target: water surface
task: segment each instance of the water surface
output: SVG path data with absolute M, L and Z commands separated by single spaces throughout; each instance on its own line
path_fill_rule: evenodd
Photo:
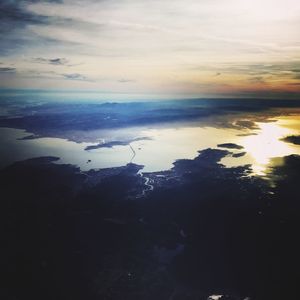
M 43 156 L 56 156 L 61 159 L 57 162 L 78 165 L 83 171 L 94 169 L 123 166 L 130 162 L 144 165 L 143 172 L 153 172 L 171 169 L 175 160 L 182 159 L 193 159 L 198 155 L 198 151 L 209 148 L 218 148 L 218 144 L 233 143 L 243 146 L 243 150 L 231 149 L 226 149 L 235 154 L 245 152 L 247 153 L 239 157 L 228 156 L 222 159 L 221 163 L 227 167 L 240 166 L 248 164 L 252 164 L 253 174 L 264 175 L 272 159 L 276 157 L 281 157 L 293 154 L 300 154 L 300 146 L 284 142 L 282 138 L 288 135 L 300 134 L 300 118 L 296 116 L 278 117 L 271 122 L 256 122 L 258 129 L 249 129 L 241 130 L 229 128 L 218 128 L 193 125 L 168 125 L 158 128 L 151 127 L 132 128 L 99 132 L 99 141 L 110 141 L 108 137 L 111 136 L 113 141 L 116 136 L 129 137 L 144 137 L 148 139 L 135 141 L 127 145 L 116 146 L 109 148 L 102 148 L 86 151 L 86 147 L 95 144 L 87 142 L 79 143 L 60 138 L 40 138 L 29 140 L 19 140 L 30 133 L 21 130 L 8 128 L 0 128 L 1 141 L 0 152 L 1 157 L 0 166 L 4 167 L 16 161 Z

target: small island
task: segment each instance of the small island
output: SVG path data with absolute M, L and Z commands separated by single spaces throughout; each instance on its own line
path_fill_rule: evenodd
M 290 135 L 292 136 L 288 136 L 282 139 L 282 140 L 286 142 L 295 144 L 296 145 L 300 145 L 300 135 Z
M 240 150 L 244 148 L 243 146 L 235 144 L 236 143 L 224 143 L 222 144 L 221 144 L 216 145 L 220 148 L 235 149 L 236 149 Z
M 237 158 L 244 156 L 248 153 L 245 152 L 239 152 L 241 153 L 236 153 L 232 154 L 232 157 Z
M 151 138 L 149 137 L 140 137 L 136 138 L 122 141 L 113 141 L 102 143 L 101 143 L 94 145 L 87 146 L 85 149 L 87 151 L 93 150 L 101 148 L 112 148 L 115 146 L 126 146 L 128 145 L 132 142 L 140 141 L 145 140 L 151 140 Z

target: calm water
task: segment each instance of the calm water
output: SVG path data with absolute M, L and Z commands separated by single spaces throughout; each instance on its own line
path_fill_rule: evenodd
M 281 157 L 292 154 L 300 154 L 300 146 L 291 144 L 281 141 L 284 136 L 295 134 L 300 134 L 300 117 L 279 117 L 276 122 L 257 123 L 259 129 L 242 131 L 234 129 L 190 126 L 185 126 L 157 128 L 146 128 L 134 129 L 137 137 L 147 137 L 152 139 L 135 141 L 129 145 L 110 148 L 103 148 L 87 151 L 83 149 L 93 143 L 78 143 L 58 138 L 42 138 L 31 140 L 18 140 L 29 133 L 21 130 L 6 128 L 0 128 L 1 143 L 0 148 L 1 159 L 0 164 L 1 168 L 13 162 L 30 158 L 44 156 L 55 156 L 60 157 L 59 163 L 64 163 L 77 165 L 83 170 L 122 166 L 130 162 L 144 165 L 143 173 L 170 169 L 175 160 L 184 158 L 193 159 L 198 155 L 198 151 L 208 148 L 217 148 L 217 144 L 226 143 L 235 143 L 243 146 L 244 150 L 229 150 L 235 153 L 246 152 L 244 156 L 237 158 L 229 156 L 222 159 L 221 163 L 228 167 L 251 164 L 255 174 L 263 175 L 273 157 Z M 115 130 L 110 133 L 106 131 L 102 135 L 99 130 L 99 140 L 110 141 L 104 138 L 110 136 L 126 136 L 126 132 L 132 138 L 132 129 L 120 130 L 120 134 Z
M 251 164 L 254 173 L 260 175 L 264 175 L 273 158 L 282 157 L 294 154 L 300 155 L 300 146 L 282 141 L 283 138 L 289 135 L 300 135 L 300 117 L 280 117 L 276 122 L 266 123 L 256 123 L 260 129 L 252 131 L 255 135 L 240 137 L 238 143 L 244 147 L 244 150 L 247 154 L 243 157 L 234 159 L 229 157 L 226 157 L 220 161 L 227 166 L 238 166 L 247 163 Z

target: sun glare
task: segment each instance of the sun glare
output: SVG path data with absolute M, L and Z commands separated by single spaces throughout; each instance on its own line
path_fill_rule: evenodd
M 294 133 L 294 131 L 285 127 L 280 126 L 277 122 L 270 122 L 268 123 L 257 123 L 260 129 L 256 133 L 256 135 L 247 136 L 243 138 L 239 143 L 244 147 L 246 152 L 252 157 L 254 161 L 252 167 L 254 173 L 258 175 L 264 175 L 270 162 L 272 158 L 285 156 L 290 155 L 295 152 L 295 146 L 285 142 L 281 139 Z M 297 147 L 299 153 L 300 151 L 299 147 Z

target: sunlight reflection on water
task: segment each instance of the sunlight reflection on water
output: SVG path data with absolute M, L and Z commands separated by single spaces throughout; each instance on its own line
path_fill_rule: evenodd
M 252 166 L 253 173 L 257 175 L 265 175 L 271 162 L 272 158 L 288 156 L 292 154 L 296 154 L 300 155 L 300 146 L 285 142 L 281 139 L 289 135 L 296 135 L 300 133 L 297 129 L 300 124 L 300 119 L 293 117 L 286 117 L 283 119 L 279 118 L 277 121 L 264 123 L 260 122 L 257 122 L 259 129 L 254 131 L 255 135 L 243 136 L 237 143 L 242 146 L 247 154 L 243 157 L 234 159 L 227 157 L 221 160 L 221 163 L 228 167 L 236 166 L 246 164 L 251 164 Z
M 273 122 L 257 122 L 258 129 L 250 129 L 240 130 L 229 128 L 220 128 L 193 126 L 174 126 L 155 128 L 140 128 L 137 136 L 152 138 L 134 141 L 129 145 L 117 146 L 110 148 L 101 148 L 89 151 L 84 150 L 86 146 L 94 145 L 90 143 L 78 143 L 58 138 L 40 138 L 32 140 L 17 140 L 29 134 L 24 131 L 14 129 L 0 128 L 2 142 L 0 146 L 1 166 L 7 165 L 15 161 L 42 156 L 56 156 L 62 158 L 57 162 L 77 165 L 83 170 L 123 166 L 130 162 L 145 166 L 142 172 L 151 172 L 171 169 L 175 160 L 182 159 L 193 159 L 198 155 L 198 151 L 209 148 L 218 148 L 217 144 L 228 143 L 234 143 L 245 147 L 241 150 L 227 149 L 234 154 L 245 152 L 247 153 L 239 157 L 227 156 L 219 162 L 228 167 L 240 166 L 248 164 L 252 165 L 253 173 L 257 175 L 265 175 L 272 158 L 286 156 L 292 154 L 300 154 L 300 146 L 284 142 L 282 138 L 286 136 L 300 133 L 300 117 L 280 117 Z M 129 137 L 131 129 L 122 129 L 123 133 L 127 131 Z M 119 133 L 114 129 L 111 136 L 115 136 Z

